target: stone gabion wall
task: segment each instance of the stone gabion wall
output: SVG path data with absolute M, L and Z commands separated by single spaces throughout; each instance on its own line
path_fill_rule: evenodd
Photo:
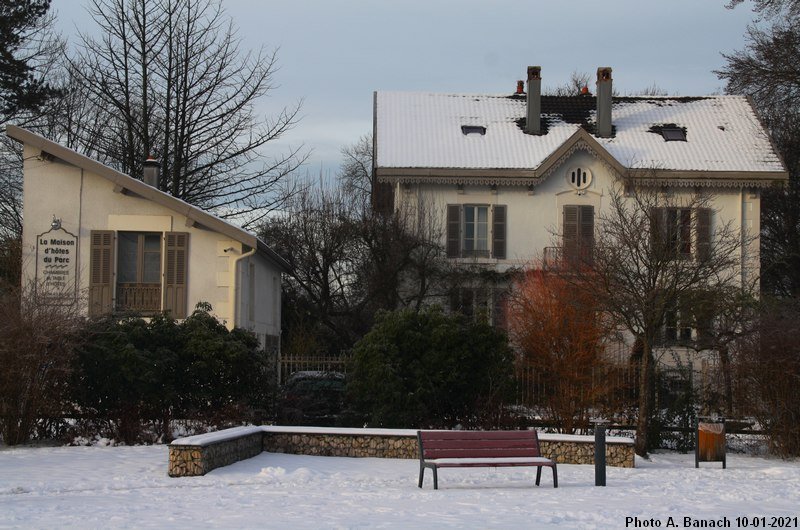
M 324 456 L 394 458 L 418 459 L 417 437 L 405 435 L 378 435 L 319 433 L 258 432 L 203 445 L 170 445 L 169 475 L 175 477 L 204 475 L 213 469 L 255 456 L 263 451 L 267 452 Z M 541 454 L 559 463 L 576 464 L 593 464 L 594 442 L 545 440 L 540 440 Z M 635 467 L 633 443 L 607 443 L 606 448 L 607 465 L 618 467 Z
M 414 459 L 418 458 L 418 449 L 416 437 L 399 436 L 376 436 L 354 435 L 319 434 L 265 433 L 263 443 L 263 450 L 268 452 L 328 456 L 363 457 L 398 458 L 405 458 Z
M 173 477 L 194 476 L 203 475 L 214 469 L 256 456 L 262 452 L 262 442 L 263 434 L 259 432 L 236 438 L 217 442 L 203 446 L 195 445 L 170 445 L 169 450 L 169 465 L 168 474 Z
M 552 441 L 540 440 L 540 450 L 542 455 L 553 460 L 558 463 L 579 464 L 594 464 L 594 444 L 585 442 L 563 441 Z M 635 456 L 633 444 L 610 444 L 606 443 L 606 461 L 608 466 L 633 468 L 635 464 Z

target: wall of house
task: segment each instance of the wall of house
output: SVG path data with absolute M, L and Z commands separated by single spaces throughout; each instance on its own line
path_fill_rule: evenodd
M 280 291 L 281 273 L 277 267 L 256 253 L 237 262 L 237 270 L 238 280 L 236 321 L 238 326 L 252 331 L 257 334 L 262 345 L 272 345 L 280 337 L 281 307 Z
M 501 271 L 514 267 L 526 267 L 542 259 L 545 247 L 560 246 L 558 234 L 562 232 L 562 213 L 564 205 L 590 205 L 594 207 L 596 228 L 598 215 L 609 213 L 612 189 L 621 185 L 612 171 L 603 161 L 584 150 L 576 150 L 542 182 L 530 190 L 524 186 L 499 186 L 493 191 L 489 185 L 464 185 L 462 190 L 454 184 L 398 184 L 395 190 L 396 208 L 407 210 L 412 218 L 417 218 L 419 209 L 432 211 L 444 246 L 446 234 L 446 205 L 451 204 L 507 205 L 507 255 L 505 260 L 470 258 L 470 262 L 484 263 Z M 759 232 L 760 199 L 757 191 L 720 187 L 708 191 L 712 197 L 714 210 L 712 231 L 723 223 L 729 222 L 736 228 L 757 237 Z M 592 174 L 592 183 L 584 190 L 576 190 L 567 182 L 566 173 L 573 167 L 589 168 Z M 742 250 L 750 265 L 758 265 L 758 240 Z M 691 188 L 672 188 L 674 196 L 669 200 L 679 202 L 682 195 L 695 193 Z
M 235 260 L 246 251 L 242 243 L 197 225 L 187 227 L 187 218 L 180 213 L 143 198 L 116 192 L 112 182 L 100 176 L 63 162 L 43 160 L 39 150 L 26 145 L 24 170 L 23 282 L 32 282 L 36 277 L 36 249 L 37 235 L 47 232 L 54 217 L 60 219 L 63 229 L 78 237 L 76 259 L 78 302 L 86 315 L 89 283 L 90 249 L 89 238 L 92 230 L 112 230 L 168 232 L 173 231 L 189 233 L 187 280 L 187 313 L 191 312 L 199 301 L 211 303 L 215 315 L 232 328 L 235 322 Z M 269 281 L 260 288 L 260 295 L 271 299 L 271 292 L 275 284 Z M 255 320 L 269 320 L 273 317 L 267 315 Z M 162 241 L 162 275 L 163 271 L 163 245 Z
M 621 185 L 614 172 L 601 160 L 585 150 L 580 149 L 573 152 L 546 179 L 531 190 L 524 186 L 499 186 L 493 191 L 489 185 L 464 185 L 461 190 L 454 184 L 399 184 L 395 186 L 396 208 L 407 211 L 412 219 L 416 219 L 420 210 L 430 211 L 441 235 L 441 245 L 446 245 L 446 205 L 451 204 L 473 204 L 506 205 L 507 257 L 502 260 L 483 258 L 460 259 L 465 263 L 477 263 L 501 272 L 515 269 L 541 265 L 546 247 L 560 247 L 558 234 L 562 233 L 562 214 L 564 205 L 592 205 L 595 213 L 595 231 L 598 227 L 597 217 L 610 211 L 612 190 Z M 727 223 L 750 239 L 750 243 L 741 249 L 743 268 L 739 271 L 742 281 L 753 281 L 758 277 L 760 198 L 759 190 L 720 187 L 704 190 L 712 198 L 712 232 Z M 576 190 L 567 180 L 567 172 L 575 167 L 588 168 L 592 174 L 591 183 L 586 190 Z M 688 362 L 690 358 L 702 362 L 703 358 L 682 349 L 675 349 L 663 358 L 668 364 Z M 695 192 L 694 188 L 669 188 L 669 203 L 680 204 L 681 199 L 689 199 Z M 614 345 L 615 350 L 627 352 L 631 341 L 628 336 L 627 344 Z

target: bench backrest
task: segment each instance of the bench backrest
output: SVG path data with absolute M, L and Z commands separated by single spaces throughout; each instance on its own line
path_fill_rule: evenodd
M 421 459 L 454 458 L 483 458 L 506 457 L 540 457 L 540 452 L 538 438 L 536 431 L 418 431 L 418 437 Z

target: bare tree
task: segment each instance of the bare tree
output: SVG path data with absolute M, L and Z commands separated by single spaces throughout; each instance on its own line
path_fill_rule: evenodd
M 588 89 L 589 83 L 591 79 L 591 74 L 584 72 L 579 72 L 576 70 L 571 73 L 569 81 L 564 84 L 551 89 L 548 89 L 544 92 L 548 95 L 557 96 L 574 96 L 581 95 L 584 89 Z
M 221 2 L 210 0 L 92 0 L 90 14 L 101 32 L 98 38 L 92 33 L 81 34 L 78 54 L 71 59 L 71 68 L 80 84 L 79 94 L 91 107 L 98 129 L 64 131 L 82 144 L 83 150 L 131 175 L 141 175 L 143 162 L 150 154 L 161 158 L 161 189 L 190 203 L 211 210 L 222 218 L 233 218 L 245 226 L 252 226 L 296 191 L 290 178 L 307 156 L 300 146 L 274 158 L 266 155 L 265 149 L 298 123 L 300 104 L 281 109 L 271 118 L 261 119 L 256 112 L 256 105 L 275 88 L 273 79 L 277 70 L 276 53 L 263 51 L 240 53 L 241 43 L 229 18 L 224 13 Z
M 777 21 L 771 27 L 764 29 L 754 26 L 748 28 L 745 49 L 724 55 L 727 65 L 715 73 L 725 81 L 727 93 L 748 95 L 752 98 L 782 157 L 790 174 L 789 185 L 765 191 L 763 195 L 761 225 L 762 290 L 768 295 L 800 297 L 800 110 L 800 69 L 795 58 L 800 54 L 800 19 L 794 18 L 785 21 Z
M 692 309 L 710 297 L 723 300 L 718 294 L 730 291 L 751 294 L 753 285 L 746 283 L 752 276 L 743 273 L 748 265 L 740 260 L 742 247 L 751 241 L 733 225 L 714 218 L 711 199 L 707 195 L 691 192 L 681 196 L 629 184 L 625 193 L 620 189 L 612 190 L 610 209 L 600 215 L 592 253 L 579 256 L 584 273 L 567 272 L 564 276 L 591 294 L 618 326 L 634 337 L 640 370 L 639 401 L 635 447 L 637 454 L 645 456 L 648 450 L 647 436 L 653 412 L 654 367 L 660 353 L 667 346 L 703 340 L 710 323 L 699 322 Z
M 43 303 L 37 299 L 35 285 L 29 284 L 22 289 L 18 287 L 0 294 L 0 432 L 6 445 L 14 445 L 28 441 L 38 422 L 43 416 L 63 414 L 61 409 L 70 371 L 70 364 L 82 320 L 77 311 L 78 304 L 58 305 Z
M 425 218 L 410 219 L 406 212 L 376 213 L 363 208 L 344 187 L 305 189 L 292 199 L 281 213 L 272 216 L 262 225 L 261 234 L 293 267 L 284 289 L 287 305 L 292 308 L 287 314 L 297 322 L 286 325 L 300 325 L 306 334 L 309 321 L 318 322 L 325 327 L 325 335 L 334 337 L 339 348 L 348 348 L 371 327 L 374 315 L 380 309 L 392 310 L 404 307 L 420 308 L 443 285 L 437 281 L 446 265 L 440 243 L 441 235 Z M 293 316 L 294 308 L 303 312 Z
M 800 382 L 800 305 L 796 299 L 782 299 L 764 304 L 758 323 L 758 332 L 749 336 L 743 342 L 740 356 L 737 362 L 739 389 L 746 413 L 756 418 L 767 434 L 771 451 L 785 458 L 800 456 L 800 394 L 796 391 Z
M 603 354 L 606 342 L 613 334 L 592 293 L 582 289 L 555 274 L 540 270 L 532 270 L 518 276 L 509 298 L 509 334 L 519 354 L 518 368 L 536 376 L 542 390 L 533 404 L 543 406 L 545 417 L 562 432 L 574 433 L 576 429 L 588 426 L 590 411 L 604 399 L 610 397 L 616 389 L 604 379 L 599 385 L 594 376 L 611 373 L 610 364 Z
M 346 193 L 350 194 L 361 204 L 364 211 L 369 209 L 374 184 L 373 175 L 373 140 L 371 134 L 364 134 L 355 143 L 346 146 L 341 149 L 343 160 L 339 173 L 339 178 L 342 186 Z
M 800 0 L 753 0 L 753 11 L 767 18 L 777 18 L 789 16 L 795 16 L 800 15 Z M 732 9 L 746 1 L 744 0 L 730 0 L 725 8 Z

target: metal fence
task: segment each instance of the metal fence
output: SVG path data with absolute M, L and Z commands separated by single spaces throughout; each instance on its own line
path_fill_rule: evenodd
M 723 376 L 719 366 L 713 361 L 704 361 L 697 364 L 678 367 L 661 364 L 656 366 L 655 373 L 657 384 L 656 406 L 668 407 L 675 400 L 690 396 L 691 400 L 699 406 L 715 408 L 722 407 Z M 639 374 L 639 368 L 635 363 L 613 362 L 591 370 L 590 377 L 580 377 L 588 383 L 575 390 L 577 398 L 595 400 L 591 405 L 593 409 L 616 413 L 623 413 L 637 406 Z M 352 356 L 352 351 L 344 351 L 337 355 L 282 355 L 279 362 L 279 383 L 283 383 L 294 373 L 300 371 L 318 371 L 347 373 L 348 364 Z M 533 409 L 545 403 L 556 389 L 552 377 L 520 364 L 515 370 L 517 389 L 515 404 Z
M 347 365 L 351 356 L 351 352 L 346 351 L 336 355 L 315 355 L 311 356 L 303 355 L 282 355 L 279 362 L 279 383 L 285 382 L 293 373 L 301 371 L 310 371 L 337 372 L 346 373 L 347 369 Z

